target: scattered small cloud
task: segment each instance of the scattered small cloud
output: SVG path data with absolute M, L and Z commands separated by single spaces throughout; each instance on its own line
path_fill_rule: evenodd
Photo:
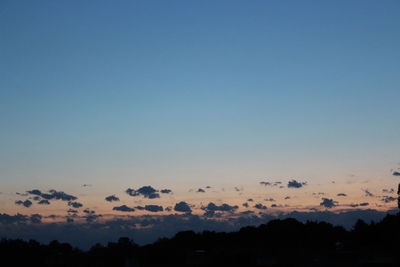
M 348 195 L 344 193 L 338 193 L 337 196 L 347 197 L 346 196 Z
M 268 207 L 260 203 L 259 203 L 255 205 L 254 204 L 254 208 L 261 210 L 266 210 L 267 208 Z
M 21 205 L 27 208 L 29 208 L 33 203 L 29 200 L 21 201 L 23 200 L 19 200 L 15 201 L 16 206 L 17 205 Z
M 366 197 L 373 197 L 376 196 L 367 189 L 363 189 L 364 192 Z
M 137 190 L 129 188 L 125 191 L 128 195 L 133 196 L 142 196 L 145 198 L 153 199 L 158 198 L 160 198 L 160 196 L 157 190 L 150 186 L 143 186 Z
M 175 204 L 174 211 L 187 213 L 191 213 L 192 211 L 192 210 L 188 203 L 187 203 L 183 201 L 180 202 Z
M 394 193 L 394 189 L 392 188 L 388 189 L 382 189 L 382 192 L 385 193 L 390 193 L 388 194 Z
M 217 205 L 212 202 L 211 202 L 206 206 L 201 208 L 204 210 L 209 211 L 215 211 L 230 212 L 234 212 L 237 208 L 238 210 L 238 206 L 232 206 L 228 204 L 225 203 L 221 205 Z
M 42 205 L 50 205 L 50 202 L 46 199 L 42 199 L 44 200 L 40 200 L 37 204 Z
M 172 192 L 172 190 L 168 189 L 164 189 L 160 190 L 161 193 L 166 194 L 171 194 Z
M 111 195 L 106 197 L 105 196 L 105 201 L 111 202 L 116 201 L 120 201 L 120 200 L 117 196 L 113 195 Z
M 85 213 L 88 214 L 95 214 L 95 211 L 94 210 L 86 209 L 82 211 Z
M 382 201 L 386 203 L 388 203 L 396 201 L 397 199 L 396 197 L 388 196 L 383 196 L 381 200 Z
M 135 209 L 127 206 L 126 205 L 123 205 L 119 206 L 113 207 L 113 210 L 117 211 L 126 212 L 131 212 L 135 211 Z
M 308 184 L 306 183 L 308 182 L 300 182 L 293 179 L 294 180 L 289 181 L 287 185 L 288 188 L 300 188 Z
M 201 188 L 200 188 L 195 192 L 200 193 L 205 193 L 205 190 Z
M 322 198 L 322 203 L 321 201 L 320 206 L 323 206 L 327 208 L 331 208 L 337 206 L 338 204 L 338 202 L 333 200 L 333 199 L 326 198 Z
M 74 208 L 79 208 L 83 206 L 84 205 L 78 202 L 68 202 L 68 206 L 70 206 Z

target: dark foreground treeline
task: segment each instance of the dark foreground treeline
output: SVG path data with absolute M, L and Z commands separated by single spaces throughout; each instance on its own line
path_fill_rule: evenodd
M 226 266 L 400 266 L 400 214 L 395 215 L 387 215 L 381 222 L 368 224 L 359 220 L 351 231 L 322 222 L 313 222 L 301 223 L 294 219 L 275 220 L 257 227 L 244 227 L 237 232 L 227 233 L 219 233 L 206 231 L 201 233 L 195 233 L 191 231 L 180 232 L 170 239 L 162 239 L 150 245 L 138 246 L 131 240 L 127 238 L 120 238 L 118 242 L 104 246 L 97 244 L 88 251 L 81 251 L 66 243 L 52 242 L 47 245 L 40 244 L 35 241 L 27 241 L 3 239 L 0 243 L 0 266 L 166 266 L 199 266 L 203 265 Z

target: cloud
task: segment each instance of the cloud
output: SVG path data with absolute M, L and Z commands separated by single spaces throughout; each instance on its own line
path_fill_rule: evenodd
M 86 209 L 82 211 L 85 213 L 88 214 L 95 214 L 95 211 L 94 210 Z
M 28 216 L 20 214 L 19 213 L 15 215 L 10 215 L 3 213 L 4 214 L 0 214 L 0 224 L 9 224 L 20 223 L 24 223 L 28 221 L 29 220 Z
M 27 208 L 29 208 L 32 204 L 33 203 L 29 200 L 21 201 L 23 200 L 19 200 L 15 201 L 16 206 L 17 205 L 21 205 Z
M 290 196 L 286 196 L 284 199 L 287 200 L 292 198 Z
M 160 196 L 157 190 L 150 186 L 143 186 L 137 190 L 129 188 L 126 191 L 127 194 L 131 196 L 142 196 L 145 198 L 153 199 L 158 198 L 160 198 Z
M 206 206 L 201 208 L 204 210 L 209 211 L 214 211 L 230 212 L 234 212 L 237 208 L 238 210 L 238 206 L 232 206 L 228 204 L 225 203 L 219 206 L 215 204 L 212 202 L 211 202 Z
M 33 223 L 37 224 L 41 223 L 42 217 L 42 215 L 38 214 L 32 214 L 30 218 L 30 221 Z
M 48 200 L 44 199 L 45 200 L 41 200 L 36 204 L 43 205 L 50 205 L 50 202 Z
M 274 202 L 275 202 L 275 199 L 271 198 L 267 198 L 263 201 Z
M 69 209 L 68 208 L 67 213 L 70 213 L 75 214 L 79 212 L 78 210 L 73 209 Z
M 89 214 L 91 215 L 86 216 L 85 219 L 87 223 L 91 223 L 95 221 L 100 217 L 103 215 Z
M 246 201 L 251 202 L 255 201 L 251 198 L 250 198 Z
M 367 202 L 362 202 L 364 203 L 354 204 L 350 204 L 349 206 L 354 208 L 355 207 L 361 207 L 359 206 L 363 207 L 361 206 L 367 206 L 370 204 Z
M 338 202 L 333 200 L 333 199 L 326 198 L 322 198 L 322 203 L 321 201 L 320 206 L 323 206 L 327 208 L 331 208 L 337 206 Z
M 117 211 L 128 212 L 132 212 L 136 210 L 133 208 L 131 208 L 125 205 L 123 205 L 119 206 L 113 207 L 113 210 Z
M 250 205 L 246 202 L 242 204 L 242 206 L 248 208 L 249 206 Z
M 195 192 L 199 193 L 203 193 L 206 191 L 204 189 L 200 188 Z
M 400 172 L 396 171 L 395 171 L 391 174 L 394 176 L 400 176 Z
M 289 181 L 287 185 L 288 188 L 300 188 L 308 184 L 306 183 L 308 182 L 299 182 L 293 179 L 294 180 Z
M 337 196 L 347 197 L 346 196 L 348 195 L 344 193 L 338 193 Z
M 262 203 L 257 203 L 259 204 L 254 205 L 254 208 L 262 210 L 266 210 L 268 208 L 266 206 L 261 204 Z
M 186 202 L 182 201 L 180 202 L 175 204 L 174 211 L 180 212 L 191 213 L 192 211 L 191 207 Z
M 110 195 L 110 196 L 105 197 L 105 200 L 109 202 L 118 201 L 120 201 L 120 199 L 114 195 Z
M 388 196 L 383 196 L 381 200 L 382 201 L 386 203 L 388 203 L 396 201 L 397 199 L 396 197 Z
M 382 189 L 382 192 L 385 193 L 394 193 L 394 189 L 392 188 L 388 189 Z
M 82 187 L 91 187 L 93 185 L 89 184 L 83 184 Z
M 155 212 L 159 212 L 163 211 L 163 207 L 158 205 L 145 205 L 145 207 L 144 207 L 146 211 Z
M 172 190 L 168 189 L 163 189 L 159 191 L 164 194 L 168 194 L 172 193 Z
M 283 183 L 278 181 L 276 182 L 270 182 L 266 181 L 262 181 L 261 180 L 260 185 L 267 186 L 273 186 L 271 187 L 277 186 Z
M 367 189 L 363 189 L 364 192 L 366 197 L 373 197 L 376 196 Z
M 70 206 L 74 208 L 79 208 L 83 206 L 84 205 L 78 202 L 68 202 L 68 206 Z
M 41 197 L 42 198 L 48 200 L 53 200 L 51 199 L 66 201 L 73 201 L 77 199 L 78 198 L 74 196 L 66 193 L 62 191 L 58 191 L 54 190 L 53 189 L 48 191 L 48 193 L 42 193 L 40 190 L 36 189 L 32 189 L 34 190 L 25 191 L 29 194 Z

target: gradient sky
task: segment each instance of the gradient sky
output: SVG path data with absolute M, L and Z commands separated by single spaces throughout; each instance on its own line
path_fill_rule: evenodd
M 323 192 L 339 201 L 335 194 L 345 191 L 352 198 L 342 203 L 365 202 L 363 189 L 368 189 L 379 195 L 383 188 L 394 188 L 399 179 L 391 174 L 400 166 L 400 74 L 400 1 L 114 1 L 4 1 L 0 1 L 0 169 L 0 211 L 12 213 L 30 211 L 14 204 L 20 197 L 14 193 L 34 189 L 46 190 L 55 189 L 76 195 L 91 207 L 109 214 L 113 205 L 104 202 L 104 196 L 115 194 L 129 202 L 123 190 L 149 185 L 158 189 L 167 188 L 174 190 L 174 196 L 154 203 L 172 205 L 179 199 L 198 204 L 210 201 L 240 204 L 249 197 L 265 198 L 264 194 L 281 200 L 296 189 L 273 189 L 260 186 L 259 181 L 281 181 L 285 184 L 292 179 L 309 183 L 303 189 L 299 189 L 292 207 L 318 205 L 322 200 L 311 193 Z M 211 185 L 216 191 L 203 196 L 188 190 Z M 52 212 L 65 213 L 65 208 L 47 208 Z M 233 187 L 240 187 L 243 191 L 239 196 Z M 31 212 L 42 212 L 36 205 Z

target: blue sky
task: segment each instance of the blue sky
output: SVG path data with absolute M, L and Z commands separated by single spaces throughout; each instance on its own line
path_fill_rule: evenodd
M 91 195 L 102 196 L 125 190 L 129 186 L 137 187 L 149 184 L 159 187 L 164 186 L 185 192 L 189 189 L 210 184 L 218 186 L 249 186 L 250 192 L 263 179 L 306 179 L 310 186 L 337 180 L 344 184 L 354 177 L 358 182 L 368 180 L 373 188 L 390 187 L 396 180 L 389 169 L 399 168 L 400 156 L 399 100 L 400 96 L 400 26 L 399 1 L 114 1 L 1 1 L 0 7 L 0 180 L 4 194 L 33 189 L 57 189 L 82 194 L 80 186 L 84 183 L 93 184 Z M 0 205 L 10 202 L 8 196 L 1 199 Z

